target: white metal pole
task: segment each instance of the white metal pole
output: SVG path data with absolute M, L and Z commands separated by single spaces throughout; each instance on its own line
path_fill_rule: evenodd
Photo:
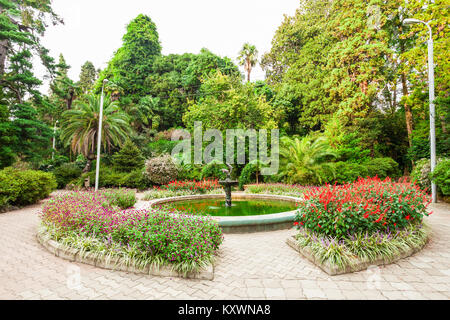
M 55 121 L 54 128 L 53 137 L 52 154 L 52 160 L 54 160 L 54 158 L 56 147 L 56 125 L 58 121 Z
M 430 38 L 428 42 L 428 67 L 429 89 L 429 94 L 430 132 L 430 150 L 431 172 L 433 172 L 436 166 L 436 146 L 435 123 L 435 107 L 434 102 L 435 98 L 434 75 L 433 43 L 431 27 L 427 23 L 430 33 Z M 432 194 L 432 198 L 433 204 L 437 202 L 437 185 L 433 182 L 431 184 Z
M 103 113 L 104 93 L 104 86 L 105 80 L 102 87 L 99 118 L 98 136 L 97 143 L 97 151 L 96 168 L 95 189 L 95 191 L 98 191 L 99 179 L 100 162 L 101 142 L 102 127 Z
M 416 19 L 408 18 L 403 21 L 403 24 L 408 24 L 421 23 L 427 26 L 429 33 L 429 39 L 427 44 L 428 48 L 428 71 L 429 93 L 429 102 L 430 124 L 430 162 L 431 172 L 433 172 L 436 166 L 436 146 L 435 123 L 435 107 L 434 102 L 435 98 L 434 75 L 433 40 L 432 33 L 432 29 L 429 23 Z M 433 204 L 437 202 L 437 188 L 435 183 L 431 182 L 432 200 Z

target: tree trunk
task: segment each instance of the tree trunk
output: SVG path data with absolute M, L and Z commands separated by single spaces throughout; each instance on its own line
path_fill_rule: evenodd
M 405 101 L 404 105 L 405 111 L 406 125 L 408 136 L 409 146 L 412 147 L 412 140 L 413 122 L 413 118 L 411 108 Z M 401 77 L 402 83 L 403 98 L 404 97 L 408 95 L 408 93 L 407 82 L 405 73 L 402 73 Z
M 87 162 L 85 168 L 83 169 L 83 173 L 86 173 L 90 171 L 92 166 L 92 162 L 95 158 L 95 154 L 91 153 L 85 158 L 87 158 Z
M 8 42 L 5 38 L 4 40 L 0 40 L 0 75 L 3 75 L 5 72 L 6 65 L 6 61 L 8 45 Z

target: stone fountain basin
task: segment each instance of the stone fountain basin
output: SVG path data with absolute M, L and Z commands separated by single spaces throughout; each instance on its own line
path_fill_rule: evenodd
M 247 216 L 212 216 L 212 219 L 217 220 L 224 233 L 247 233 L 288 229 L 292 228 L 296 212 L 296 210 L 272 214 Z M 150 208 L 155 208 L 158 206 L 179 201 L 209 199 L 225 199 L 225 195 L 221 194 L 215 195 L 196 195 L 175 197 L 151 200 L 150 204 Z M 232 196 L 233 200 L 278 200 L 289 201 L 297 203 L 303 200 L 295 197 L 276 195 L 254 194 L 233 193 Z

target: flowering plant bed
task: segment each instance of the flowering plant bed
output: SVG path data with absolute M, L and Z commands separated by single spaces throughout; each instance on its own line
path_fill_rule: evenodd
M 304 193 L 309 190 L 315 189 L 318 187 L 313 187 L 298 185 L 294 185 L 278 183 L 264 183 L 262 184 L 251 184 L 245 186 L 245 193 L 254 194 L 272 194 L 277 195 L 292 196 L 299 197 Z
M 198 181 L 194 180 L 188 181 L 178 181 L 176 180 L 164 185 L 154 188 L 145 194 L 143 199 L 147 201 L 155 199 L 165 198 L 178 196 L 182 196 L 202 194 L 221 194 L 223 190 L 219 183 L 217 179 L 215 180 L 206 180 Z
M 377 178 L 360 179 L 356 182 L 339 186 L 335 185 L 327 185 L 321 188 L 311 189 L 304 194 L 304 201 L 300 203 L 294 224 L 300 231 L 295 240 L 289 239 L 288 244 L 296 248 L 311 260 L 332 274 L 342 273 L 360 270 L 370 264 L 388 263 L 420 250 L 427 242 L 429 233 L 423 225 L 423 217 L 429 215 L 426 209 L 431 200 L 429 195 L 414 184 L 404 181 L 394 182 L 389 179 L 381 180 Z
M 223 240 L 222 231 L 216 222 L 206 217 L 179 214 L 175 215 L 161 210 L 119 210 L 108 203 L 108 199 L 100 192 L 74 192 L 50 199 L 44 206 L 41 214 L 42 226 L 49 238 L 66 247 L 74 249 L 81 255 L 90 254 L 96 257 L 105 257 L 109 260 L 120 258 L 127 265 L 133 264 L 140 269 L 144 269 L 150 266 L 167 266 L 183 275 L 203 269 L 212 263 L 216 251 Z
M 287 239 L 287 244 L 303 255 L 306 258 L 327 273 L 331 275 L 341 274 L 359 271 L 367 269 L 371 265 L 378 265 L 389 264 L 418 252 L 426 245 L 429 237 L 429 227 L 423 225 L 411 225 L 402 230 L 397 230 L 393 232 L 369 234 L 358 234 L 339 240 L 335 238 L 319 235 L 306 229 L 301 229 L 299 234 Z

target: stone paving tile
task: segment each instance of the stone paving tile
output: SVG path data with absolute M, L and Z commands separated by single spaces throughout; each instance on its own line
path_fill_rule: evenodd
M 259 299 L 450 299 L 450 215 L 450 205 L 441 203 L 431 206 L 434 214 L 426 218 L 433 231 L 432 239 L 422 251 L 406 259 L 390 265 L 378 267 L 376 274 L 364 271 L 331 277 L 319 269 L 285 244 L 285 239 L 296 232 L 291 230 L 245 234 L 226 235 L 215 266 L 215 277 L 213 281 L 149 276 L 97 268 L 93 266 L 69 262 L 52 255 L 36 241 L 36 232 L 39 221 L 38 214 L 42 203 L 16 211 L 0 214 L 0 279 L 0 300 L 11 299 L 193 299 L 227 299 L 234 300 Z M 72 282 L 73 271 L 78 272 L 80 282 L 77 288 L 68 288 Z

